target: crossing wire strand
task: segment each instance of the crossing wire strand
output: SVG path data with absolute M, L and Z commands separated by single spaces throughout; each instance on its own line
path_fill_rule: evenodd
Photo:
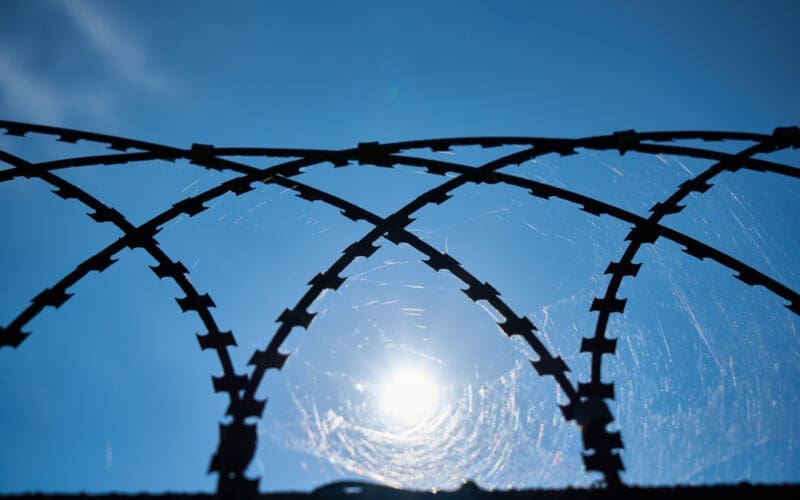
M 222 154 L 291 156 L 308 155 L 314 156 L 258 172 L 283 170 L 286 175 L 297 175 L 302 167 L 328 160 L 338 167 L 356 158 L 361 163 L 371 163 L 381 166 L 392 166 L 396 163 L 423 166 L 430 172 L 439 174 L 458 170 L 469 181 L 494 183 L 501 182 L 530 188 L 532 194 L 547 199 L 554 196 L 582 205 L 583 210 L 598 215 L 605 213 L 635 224 L 629 239 L 666 237 L 685 245 L 687 253 L 699 258 L 709 257 L 739 272 L 737 278 L 750 285 L 761 284 L 788 300 L 790 309 L 797 313 L 797 295 L 786 287 L 727 255 L 670 229 L 659 226 L 620 209 L 574 193 L 501 173 L 495 174 L 488 167 L 484 173 L 479 168 L 467 173 L 464 166 L 414 158 L 389 157 L 388 152 L 409 148 L 428 147 L 433 150 L 445 150 L 458 145 L 474 144 L 490 147 L 511 143 L 534 144 L 532 158 L 550 150 L 570 155 L 576 147 L 606 149 L 633 150 L 653 154 L 668 153 L 727 161 L 728 168 L 733 171 L 742 167 L 754 170 L 798 177 L 798 169 L 767 161 L 740 157 L 733 163 L 729 154 L 691 148 L 644 144 L 642 140 L 673 140 L 687 138 L 698 138 L 711 141 L 729 139 L 761 141 L 764 150 L 773 150 L 791 146 L 797 148 L 798 134 L 796 128 L 776 129 L 772 136 L 719 132 L 662 132 L 637 134 L 629 131 L 579 140 L 558 139 L 480 138 L 447 139 L 389 144 L 365 143 L 355 150 L 331 151 L 266 148 L 218 148 L 196 145 L 188 152 L 174 148 L 98 134 L 9 122 L 0 122 L 11 135 L 23 135 L 28 132 L 58 134 L 61 140 L 72 142 L 81 139 L 108 143 L 110 148 L 124 151 L 131 148 L 150 149 L 142 153 L 129 153 L 122 155 L 103 155 L 29 165 L 28 173 L 35 169 L 44 174 L 48 170 L 73 166 L 101 164 L 111 165 L 156 158 L 169 159 L 184 157 L 209 168 L 222 162 L 226 168 L 242 173 L 252 169 L 215 157 Z M 161 214 L 162 219 L 182 213 L 193 215 L 205 209 L 203 202 L 230 191 L 240 194 L 250 189 L 248 179 L 238 178 L 233 189 L 227 182 L 197 197 L 191 197 L 175 204 L 171 210 Z M 590 433 L 595 437 L 584 435 L 585 448 L 596 450 L 593 455 L 585 456 L 588 468 L 598 464 L 608 468 L 609 458 L 600 456 L 599 449 L 622 447 L 601 430 Z M 412 220 L 406 215 L 404 220 L 397 217 L 392 222 L 391 234 L 402 242 L 405 228 Z M 295 311 L 283 320 L 301 324 L 310 322 L 310 318 Z M 19 174 L 20 168 L 0 171 L 0 180 L 7 180 Z M 592 309 L 619 308 L 619 302 L 609 301 L 607 306 L 594 304 Z M 603 471 L 609 484 L 617 481 L 607 471 Z M 446 190 L 435 196 L 443 196 L 442 202 L 451 196 Z M 320 192 L 321 201 L 331 201 L 330 197 Z M 545 147 L 536 148 L 537 142 L 547 143 Z M 157 230 L 159 224 L 150 224 L 149 228 Z

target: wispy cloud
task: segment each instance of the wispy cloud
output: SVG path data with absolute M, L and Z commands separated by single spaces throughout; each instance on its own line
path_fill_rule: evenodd
M 14 64 L 10 51 L 0 47 L 0 96 L 2 96 L 2 104 L 16 114 L 24 116 L 30 116 L 33 120 L 49 122 L 57 122 L 63 117 L 65 104 L 63 98 L 58 91 L 37 78 L 30 72 Z
M 66 13 L 96 52 L 103 56 L 104 62 L 126 81 L 147 91 L 159 93 L 167 91 L 170 86 L 165 76 L 149 67 L 145 52 L 141 46 L 132 42 L 133 38 L 124 27 L 116 25 L 85 1 L 71 0 L 62 0 L 61 3 Z
M 25 64 L 24 57 L 19 57 L 19 51 L 13 51 L 0 44 L 0 113 L 6 118 L 29 120 L 49 124 L 58 124 L 70 116 L 78 116 L 108 122 L 115 111 L 115 101 L 110 92 L 95 88 L 87 91 L 88 87 L 84 86 L 77 90 L 47 78 L 29 64 Z M 5 117 L 6 112 L 11 114 Z
M 160 71 L 149 57 L 147 47 L 130 24 L 99 9 L 92 3 L 83 1 L 61 0 L 38 9 L 21 10 L 23 27 L 15 32 L 10 30 L 0 34 L 0 115 L 10 118 L 52 123 L 85 119 L 111 122 L 119 106 L 130 94 L 160 97 L 168 94 L 175 87 L 169 78 Z M 45 37 L 31 38 L 23 22 L 39 27 L 40 16 L 47 16 L 58 21 L 54 32 Z

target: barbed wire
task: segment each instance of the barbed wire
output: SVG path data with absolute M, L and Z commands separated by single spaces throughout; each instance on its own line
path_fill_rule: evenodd
M 56 188 L 55 193 L 65 199 L 75 199 L 95 211 L 89 214 L 96 222 L 110 222 L 124 233 L 121 237 L 80 264 L 74 270 L 40 294 L 6 327 L 0 327 L 0 346 L 18 347 L 28 334 L 22 329 L 47 306 L 60 307 L 72 296 L 67 290 L 93 271 L 102 272 L 115 262 L 114 256 L 125 248 L 142 248 L 158 262 L 151 268 L 159 278 L 172 279 L 186 296 L 176 299 L 183 312 L 195 311 L 208 331 L 197 337 L 202 349 L 214 349 L 224 370 L 222 377 L 211 377 L 215 392 L 228 393 L 230 424 L 220 424 L 220 439 L 209 469 L 219 474 L 218 493 L 247 494 L 256 493 L 259 483 L 244 476 L 257 446 L 257 432 L 249 417 L 261 418 L 266 402 L 254 398 L 264 375 L 270 369 L 281 370 L 288 357 L 279 348 L 295 327 L 309 328 L 315 314 L 307 309 L 327 289 L 337 290 L 347 278 L 339 275 L 358 257 L 370 257 L 379 247 L 376 243 L 381 237 L 395 244 L 407 243 L 423 255 L 422 262 L 435 271 L 447 270 L 468 287 L 462 290 L 474 303 L 484 299 L 505 319 L 497 324 L 507 336 L 521 336 L 539 358 L 531 363 L 539 376 L 551 375 L 568 400 L 560 409 L 567 421 L 576 420 L 583 437 L 585 469 L 602 473 L 606 485 L 623 486 L 619 473 L 624 469 L 618 450 L 624 448 L 620 432 L 607 430 L 614 418 L 605 400 L 614 400 L 613 383 L 602 381 L 602 355 L 615 353 L 617 338 L 607 337 L 610 314 L 623 313 L 627 299 L 616 297 L 624 277 L 636 277 L 642 264 L 633 262 L 639 249 L 661 237 L 681 245 L 686 253 L 700 260 L 709 258 L 737 273 L 733 276 L 750 286 L 761 285 L 786 301 L 786 308 L 800 315 L 800 295 L 785 285 L 732 256 L 660 223 L 664 217 L 684 209 L 682 203 L 690 193 L 703 193 L 712 187 L 711 180 L 720 173 L 743 169 L 800 178 L 799 169 L 753 156 L 800 146 L 800 129 L 793 127 L 776 128 L 772 135 L 733 132 L 699 131 L 638 133 L 632 130 L 579 139 L 505 137 L 450 138 L 388 143 L 367 142 L 346 150 L 283 148 L 226 148 L 195 144 L 188 150 L 103 134 L 16 122 L 0 121 L 7 135 L 45 134 L 64 142 L 85 141 L 104 144 L 120 153 L 69 158 L 33 163 L 0 150 L 0 159 L 12 167 L 0 171 L 0 183 L 17 178 L 39 178 Z M 415 213 L 428 204 L 441 205 L 451 198 L 455 190 L 467 183 L 509 185 L 525 189 L 533 196 L 546 200 L 554 198 L 569 202 L 593 216 L 607 215 L 634 226 L 625 239 L 629 242 L 620 260 L 611 262 L 605 272 L 611 276 L 604 296 L 594 298 L 589 310 L 598 312 L 594 336 L 584 338 L 579 350 L 590 355 L 590 381 L 573 384 L 565 373 L 571 371 L 561 356 L 550 353 L 536 334 L 537 328 L 527 317 L 516 314 L 490 283 L 480 281 L 451 256 L 427 244 L 408 230 Z M 166 223 L 184 214 L 192 217 L 209 208 L 204 204 L 229 192 L 239 196 L 252 190 L 255 182 L 284 186 L 309 202 L 319 201 L 340 210 L 346 218 L 371 224 L 373 229 L 345 249 L 327 270 L 313 277 L 306 292 L 293 308 L 284 310 L 277 320 L 280 325 L 264 350 L 256 350 L 249 360 L 253 373 L 238 375 L 227 349 L 237 346 L 232 331 L 221 332 L 210 310 L 215 306 L 208 294 L 200 294 L 189 281 L 187 268 L 179 261 L 170 259 L 158 245 L 156 235 Z M 564 156 L 578 153 L 577 149 L 631 151 L 653 155 L 664 154 L 712 160 L 717 163 L 682 184 L 668 199 L 653 205 L 647 218 L 588 196 L 566 189 L 498 171 L 552 152 Z M 132 225 L 121 213 L 54 174 L 53 170 L 100 165 L 111 166 L 155 160 L 174 161 L 180 159 L 210 169 L 242 174 L 194 196 L 187 197 L 139 226 Z M 418 197 L 385 218 L 348 201 L 293 179 L 310 167 L 328 162 L 339 168 L 354 162 L 364 166 L 384 167 L 405 166 L 423 168 L 429 173 L 455 176 Z M 398 153 L 420 149 L 440 152 L 463 146 L 522 146 L 528 148 L 476 167 Z M 736 155 L 708 149 L 662 144 L 674 140 L 698 140 L 710 141 L 735 140 L 756 143 Z M 229 156 L 282 158 L 291 160 L 261 169 L 230 160 Z

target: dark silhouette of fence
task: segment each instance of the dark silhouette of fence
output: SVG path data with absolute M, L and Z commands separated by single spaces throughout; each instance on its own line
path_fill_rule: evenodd
M 34 163 L 0 150 L 0 159 L 11 167 L 0 171 L 0 183 L 17 178 L 38 178 L 54 187 L 54 193 L 65 199 L 75 199 L 91 209 L 90 217 L 99 223 L 113 223 L 124 235 L 78 265 L 75 269 L 38 295 L 6 327 L 0 327 L 0 346 L 19 347 L 30 333 L 23 328 L 47 306 L 58 308 L 73 295 L 67 291 L 91 271 L 102 272 L 115 262 L 114 256 L 125 248 L 141 248 L 158 262 L 150 268 L 160 278 L 174 281 L 185 295 L 175 299 L 182 310 L 197 315 L 207 331 L 197 336 L 201 349 L 215 352 L 224 375 L 212 378 L 214 391 L 227 394 L 229 423 L 220 426 L 219 444 L 209 470 L 218 473 L 219 494 L 255 494 L 259 481 L 243 477 L 258 442 L 255 424 L 247 422 L 248 417 L 261 417 L 266 404 L 254 396 L 267 370 L 280 370 L 288 358 L 279 348 L 296 327 L 308 328 L 315 315 L 307 309 L 326 289 L 335 290 L 347 279 L 339 275 L 358 257 L 368 257 L 379 248 L 376 243 L 381 237 L 395 244 L 406 243 L 422 254 L 422 262 L 435 271 L 447 270 L 467 286 L 462 291 L 473 301 L 486 300 L 504 319 L 497 325 L 509 336 L 521 336 L 539 357 L 530 363 L 539 376 L 552 376 L 568 402 L 560 408 L 566 421 L 575 421 L 582 433 L 585 469 L 601 473 L 608 487 L 622 486 L 621 434 L 606 429 L 614 418 L 606 401 L 614 399 L 614 383 L 602 382 L 603 356 L 615 354 L 617 339 L 606 335 L 610 315 L 623 313 L 627 299 L 616 296 L 624 279 L 636 277 L 642 264 L 634 262 L 640 249 L 662 237 L 678 244 L 693 258 L 714 260 L 734 272 L 734 277 L 751 286 L 760 285 L 777 295 L 793 313 L 800 314 L 800 295 L 792 289 L 720 250 L 662 224 L 663 218 L 681 211 L 688 194 L 706 192 L 718 174 L 742 169 L 800 178 L 799 168 L 754 157 L 758 154 L 800 147 L 800 127 L 778 128 L 771 134 L 695 131 L 637 133 L 631 130 L 580 139 L 504 137 L 436 139 L 382 144 L 370 141 L 346 150 L 271 148 L 225 148 L 199 144 L 183 149 L 96 133 L 0 120 L 6 135 L 46 134 L 65 142 L 87 141 L 105 144 L 116 153 Z M 541 199 L 556 198 L 576 205 L 593 216 L 608 215 L 632 225 L 626 249 L 617 261 L 610 262 L 605 272 L 610 276 L 604 296 L 594 298 L 588 309 L 598 313 L 594 334 L 582 340 L 580 351 L 589 355 L 591 366 L 590 379 L 575 384 L 565 375 L 570 369 L 560 355 L 550 352 L 537 335 L 537 327 L 526 317 L 513 311 L 493 286 L 470 273 L 455 258 L 427 244 L 407 229 L 415 213 L 428 204 L 444 204 L 456 189 L 469 182 L 516 186 Z M 163 225 L 185 213 L 191 217 L 207 209 L 206 203 L 229 192 L 239 196 L 253 190 L 252 183 L 273 183 L 292 190 L 309 202 L 318 201 L 339 209 L 346 218 L 371 224 L 372 230 L 346 248 L 330 267 L 313 277 L 305 294 L 278 317 L 279 327 L 264 350 L 256 350 L 251 357 L 252 374 L 248 376 L 235 368 L 228 350 L 236 345 L 233 333 L 220 328 L 212 312 L 214 303 L 210 295 L 196 289 L 185 266 L 162 251 L 156 237 Z M 578 149 L 676 155 L 712 160 L 714 165 L 680 185 L 673 194 L 652 206 L 648 218 L 604 202 L 563 188 L 500 172 L 501 168 L 553 153 L 566 156 L 579 153 Z M 111 166 L 159 159 L 171 161 L 185 159 L 198 166 L 241 174 L 195 196 L 184 199 L 137 227 L 121 213 L 56 174 L 59 169 L 101 165 Z M 450 178 L 384 218 L 351 202 L 302 183 L 296 178 L 302 169 L 326 162 L 341 167 L 351 162 L 376 167 L 410 166 Z M 473 145 L 488 147 L 513 145 L 524 149 L 477 167 L 407 155 L 403 152 L 424 148 L 434 151 Z M 669 144 L 676 139 L 712 141 L 746 141 L 754 144 L 736 154 Z M 225 159 L 229 156 L 293 158 L 275 166 L 260 169 Z

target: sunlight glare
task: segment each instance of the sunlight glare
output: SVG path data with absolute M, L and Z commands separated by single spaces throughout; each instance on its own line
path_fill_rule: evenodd
M 429 376 L 420 370 L 406 368 L 394 372 L 382 385 L 380 393 L 380 408 L 384 415 L 403 424 L 408 425 L 414 424 L 423 419 L 434 411 L 438 401 L 438 389 Z

